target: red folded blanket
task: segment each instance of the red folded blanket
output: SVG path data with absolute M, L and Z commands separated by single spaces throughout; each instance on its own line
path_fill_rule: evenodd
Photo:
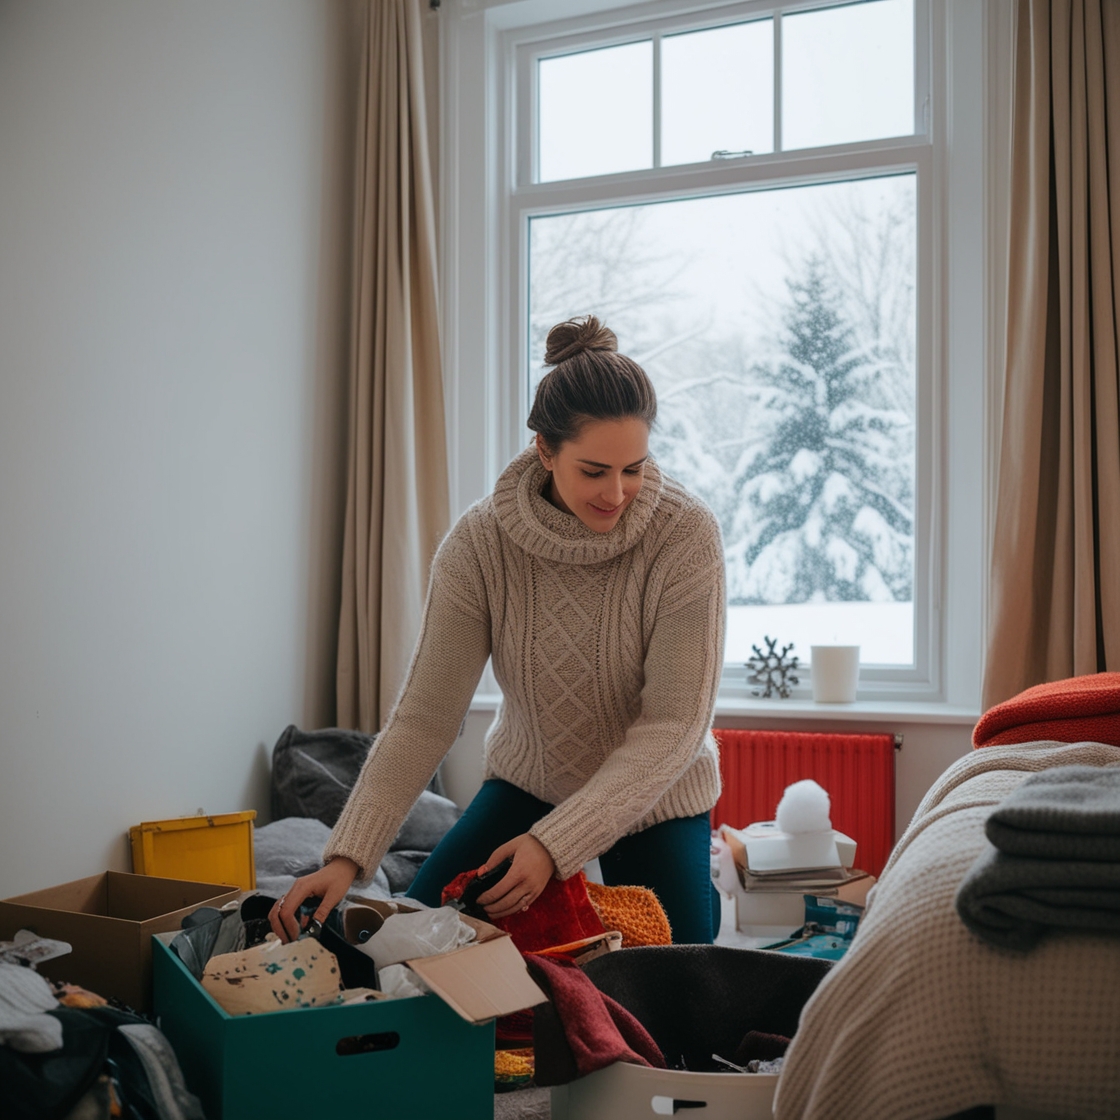
M 1046 683 L 1031 687 L 987 711 L 978 722 L 973 733 L 973 747 L 1051 740 L 1066 742 L 1091 741 L 1120 746 L 1120 672 L 1105 672 Z

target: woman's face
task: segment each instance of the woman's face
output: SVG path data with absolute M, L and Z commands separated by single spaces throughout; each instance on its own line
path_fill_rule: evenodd
M 544 495 L 558 508 L 575 516 L 592 530 L 605 533 L 612 529 L 641 488 L 648 451 L 649 428 L 643 420 L 632 417 L 616 420 L 591 420 L 586 423 L 576 438 L 563 442 L 554 454 L 550 451 L 539 433 L 536 442 L 542 464 L 551 472 L 551 485 Z

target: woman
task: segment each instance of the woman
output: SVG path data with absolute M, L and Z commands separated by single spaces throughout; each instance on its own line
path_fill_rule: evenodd
M 406 815 L 455 739 L 488 657 L 503 693 L 503 704 L 486 740 L 486 780 L 477 796 L 421 869 L 408 895 L 439 906 L 441 888 L 460 872 L 513 858 L 509 872 L 479 899 L 493 919 L 529 908 L 553 876 L 566 879 L 597 855 L 607 884 L 645 885 L 658 893 L 677 942 L 710 942 L 713 938 L 708 815 L 719 794 L 718 758 L 710 727 L 722 661 L 724 611 L 723 556 L 718 523 L 701 502 L 659 471 L 647 451 L 657 400 L 645 371 L 618 352 L 615 334 L 589 317 L 560 324 L 549 332 L 545 361 L 553 367 L 539 385 L 528 423 L 536 442 L 505 469 L 491 495 L 470 508 L 450 531 L 435 557 L 421 631 L 404 686 L 326 847 L 324 868 L 298 880 L 271 914 L 280 937 L 298 936 L 297 908 L 310 895 L 323 898 L 316 916 L 322 921 L 357 879 L 372 876 Z

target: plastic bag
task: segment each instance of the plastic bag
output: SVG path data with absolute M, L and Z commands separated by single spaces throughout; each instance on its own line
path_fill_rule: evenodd
M 476 932 L 460 919 L 459 912 L 449 907 L 390 915 L 379 930 L 367 941 L 356 948 L 373 958 L 381 978 L 381 988 L 385 991 L 383 970 L 388 966 L 410 959 L 430 956 L 450 951 L 474 940 Z
M 388 999 L 407 998 L 428 994 L 429 990 L 423 980 L 403 964 L 393 964 L 379 970 L 379 978 L 382 993 Z

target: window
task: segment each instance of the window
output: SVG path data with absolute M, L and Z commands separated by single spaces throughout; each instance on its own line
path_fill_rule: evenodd
M 948 341 L 950 317 L 958 325 L 957 350 L 983 348 L 982 324 L 970 323 L 964 286 L 940 298 L 951 260 L 962 261 L 943 217 L 954 182 L 940 119 L 950 81 L 945 42 L 970 35 L 963 7 L 950 2 L 947 21 L 925 0 L 796 3 L 626 6 L 581 0 L 587 15 L 556 22 L 557 5 L 490 2 L 486 20 L 464 18 L 452 31 L 450 58 L 485 62 L 476 87 L 458 80 L 452 150 L 461 187 L 471 138 L 481 142 L 483 223 L 468 218 L 470 188 L 452 202 L 448 255 L 457 260 L 449 294 L 461 373 L 453 378 L 454 441 L 477 449 L 469 418 L 485 429 L 482 471 L 463 447 L 456 462 L 477 478 L 466 497 L 477 497 L 527 437 L 524 425 L 549 326 L 572 315 L 594 311 L 617 331 L 622 348 L 645 366 L 659 390 L 660 416 L 651 447 L 662 466 L 709 502 L 724 528 L 729 597 L 726 696 L 743 680 L 740 666 L 766 634 L 794 644 L 805 660 L 814 642 L 859 643 L 863 650 L 862 691 L 889 697 L 946 698 L 948 677 L 978 675 L 978 622 L 962 615 L 979 582 L 979 566 L 952 587 L 953 645 L 969 652 L 951 668 L 947 662 L 945 592 L 981 533 L 980 481 L 960 472 L 983 469 L 978 445 L 948 453 L 944 433 L 965 399 L 945 393 L 965 371 Z M 479 380 L 463 366 L 468 352 L 482 357 Z M 974 191 L 961 212 L 981 212 L 982 192 Z M 974 388 L 970 404 L 977 427 L 984 393 Z M 949 518 L 942 503 L 950 492 L 959 495 Z M 482 311 L 477 323 L 463 317 L 467 305 Z
M 540 379 L 546 330 L 558 320 L 592 309 L 611 324 L 657 385 L 660 415 L 650 445 L 661 466 L 706 501 L 720 519 L 726 554 L 728 606 L 727 661 L 742 663 L 765 632 L 807 650 L 815 641 L 860 643 L 864 662 L 908 666 L 914 662 L 914 401 L 915 174 L 910 173 L 529 218 L 529 397 Z
M 515 164 L 524 176 L 513 199 L 511 236 L 528 244 L 517 286 L 528 294 L 527 402 L 541 374 L 545 334 L 560 319 L 594 310 L 617 331 L 624 349 L 645 365 L 658 390 L 661 415 L 650 446 L 661 465 L 714 508 L 724 533 L 728 595 L 727 661 L 742 664 L 765 633 L 807 652 L 812 643 L 859 643 L 865 664 L 912 670 L 915 662 L 916 438 L 917 179 L 929 173 L 928 140 L 915 129 L 925 90 L 916 89 L 914 0 L 867 0 L 736 21 L 717 10 L 701 28 L 673 19 L 626 31 L 631 41 L 604 46 L 585 36 L 550 38 L 520 46 Z M 782 166 L 781 153 L 817 148 L 816 157 L 777 183 L 758 176 L 757 165 Z M 696 164 L 688 188 L 656 171 Z M 879 142 L 903 136 L 910 142 L 881 149 Z M 869 150 L 877 155 L 874 173 L 865 166 Z M 536 201 L 546 183 L 552 197 Z

